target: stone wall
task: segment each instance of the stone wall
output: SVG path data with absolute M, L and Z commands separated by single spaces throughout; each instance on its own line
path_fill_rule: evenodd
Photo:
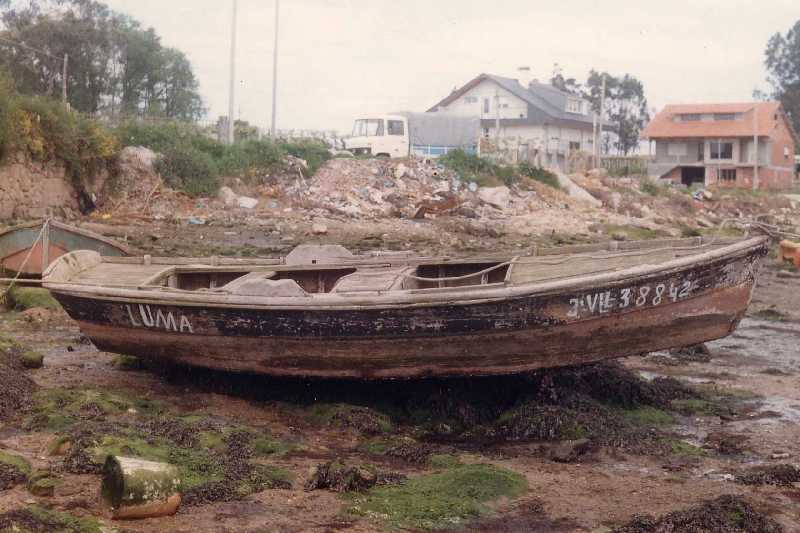
M 49 211 L 56 215 L 68 218 L 77 213 L 79 208 L 77 192 L 68 178 L 62 165 L 34 163 L 29 161 L 20 153 L 9 157 L 0 167 L 0 220 L 23 219 L 34 219 L 46 216 Z

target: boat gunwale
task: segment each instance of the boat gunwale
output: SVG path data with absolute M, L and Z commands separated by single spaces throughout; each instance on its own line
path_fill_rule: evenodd
M 755 236 L 733 242 L 719 248 L 675 258 L 659 265 L 645 264 L 607 273 L 582 275 L 560 279 L 512 284 L 501 282 L 495 284 L 421 289 L 352 292 L 312 294 L 306 297 L 262 297 L 210 292 L 185 291 L 156 287 L 115 288 L 97 284 L 44 281 L 44 287 L 54 292 L 76 297 L 158 305 L 197 307 L 305 310 L 381 309 L 441 305 L 472 305 L 529 296 L 545 296 L 568 291 L 580 291 L 592 287 L 621 283 L 633 279 L 642 281 L 655 276 L 661 276 L 721 260 L 733 260 L 750 253 L 769 242 L 768 236 Z
M 64 223 L 57 220 L 51 219 L 50 225 L 60 230 L 96 240 L 108 245 L 128 256 L 132 256 L 132 250 L 125 245 L 115 240 L 86 229 Z M 0 238 L 1 238 L 16 231 L 36 228 L 44 225 L 46 221 L 42 220 L 15 225 L 0 230 Z M 10 252 L 2 257 L 7 257 L 29 248 L 30 246 Z M 109 258 L 114 256 L 105 256 Z

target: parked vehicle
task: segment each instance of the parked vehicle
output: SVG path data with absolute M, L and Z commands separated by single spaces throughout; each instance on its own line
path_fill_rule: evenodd
M 760 262 L 768 253 L 768 237 L 759 236 L 742 239 L 678 239 L 534 249 L 524 256 L 494 255 L 462 258 L 413 257 L 403 254 L 353 255 L 341 246 L 300 246 L 282 259 L 193 258 L 106 258 L 93 251 L 77 251 L 63 256 L 46 271 L 43 283 L 99 349 L 167 362 L 276 375 L 371 379 L 502 374 L 590 362 L 696 344 L 732 334 L 749 304 Z
M 355 121 L 352 136 L 345 141 L 346 149 L 356 155 L 371 155 L 379 157 L 406 157 L 410 155 L 431 156 L 441 156 L 454 149 L 461 149 L 471 153 L 476 152 L 480 128 L 480 120 L 476 117 L 444 113 L 420 113 L 402 112 L 370 118 L 360 118 Z

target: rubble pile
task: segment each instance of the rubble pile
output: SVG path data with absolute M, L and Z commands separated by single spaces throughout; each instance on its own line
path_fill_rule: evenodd
M 284 190 L 285 196 L 296 204 L 302 206 L 311 206 L 354 218 L 377 218 L 392 217 L 418 219 L 444 214 L 455 214 L 471 218 L 492 217 L 498 215 L 518 215 L 549 206 L 537 192 L 514 186 L 479 187 L 475 182 L 463 182 L 456 173 L 429 159 L 411 159 L 399 161 L 375 159 L 369 160 L 335 159 L 325 164 L 311 180 L 299 180 Z

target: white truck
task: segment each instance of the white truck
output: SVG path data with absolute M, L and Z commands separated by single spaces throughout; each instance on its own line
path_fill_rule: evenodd
M 372 155 L 378 157 L 406 157 L 410 155 L 429 156 L 441 156 L 454 149 L 461 149 L 469 153 L 475 153 L 480 132 L 480 119 L 476 117 L 439 112 L 421 113 L 400 112 L 369 118 L 360 118 L 355 121 L 352 136 L 345 140 L 345 148 L 355 155 Z

